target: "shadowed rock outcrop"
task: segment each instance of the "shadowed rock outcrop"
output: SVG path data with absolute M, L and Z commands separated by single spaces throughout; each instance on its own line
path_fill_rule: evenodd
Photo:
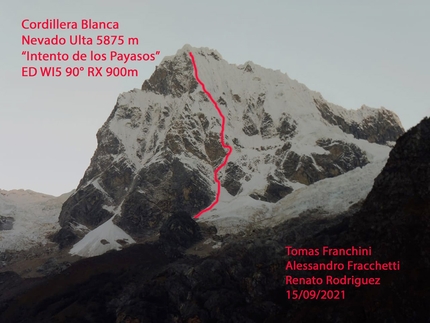
M 11 230 L 13 227 L 13 223 L 14 225 L 15 220 L 13 217 L 7 216 L 1 216 L 0 214 L 0 231 L 5 230 Z
M 189 213 L 182 211 L 173 214 L 166 221 L 160 229 L 160 233 L 159 240 L 168 244 L 174 247 L 187 248 L 198 241 L 202 239 L 202 234 L 201 234 L 199 225 L 192 219 Z

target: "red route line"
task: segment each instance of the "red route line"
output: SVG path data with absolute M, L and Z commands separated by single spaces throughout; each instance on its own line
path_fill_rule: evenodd
M 218 173 L 222 168 L 226 166 L 228 159 L 232 152 L 232 147 L 226 144 L 224 140 L 225 126 L 225 117 L 222 112 L 217 103 L 213 98 L 210 92 L 206 90 L 205 84 L 201 81 L 198 75 L 198 69 L 195 60 L 194 56 L 191 51 L 189 53 L 194 68 L 195 76 L 196 80 L 201 86 L 204 92 L 208 97 L 216 109 L 220 116 L 222 121 L 221 126 L 220 139 L 222 147 L 228 150 L 226 155 L 222 164 L 215 169 L 214 174 L 214 179 L 217 184 L 217 191 L 215 201 L 210 205 L 206 208 L 202 210 L 196 215 L 193 217 L 196 219 L 206 212 L 210 211 L 219 201 L 219 199 L 221 192 L 221 183 L 218 177 Z

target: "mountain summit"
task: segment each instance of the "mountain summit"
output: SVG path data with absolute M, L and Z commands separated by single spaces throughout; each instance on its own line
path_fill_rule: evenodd
M 173 56 L 165 57 L 150 78 L 143 83 L 142 87 L 120 95 L 110 116 L 97 134 L 98 146 L 88 168 L 73 195 L 65 202 L 59 219 L 62 228 L 54 238 L 62 247 L 76 243 L 70 252 L 84 256 L 96 255 L 111 249 L 119 249 L 127 244 L 152 238 L 171 214 L 179 210 L 194 215 L 212 203 L 217 192 L 212 172 L 222 161 L 226 153 L 220 142 L 220 117 L 195 78 L 189 52 L 194 54 L 200 77 L 226 117 L 225 140 L 234 149 L 227 165 L 220 173 L 222 188 L 220 203 L 211 211 L 203 215 L 199 221 L 212 222 L 220 231 L 239 230 L 256 221 L 295 215 L 300 210 L 298 192 L 302 196 L 318 187 L 320 197 L 306 202 L 307 207 L 319 207 L 317 202 L 324 203 L 327 198 L 323 192 L 338 196 L 339 204 L 329 206 L 340 212 L 366 196 L 373 184 L 373 180 L 382 168 L 395 141 L 405 131 L 395 113 L 383 108 L 375 109 L 364 106 L 357 110 L 348 110 L 328 102 L 322 96 L 279 71 L 270 70 L 250 62 L 238 66 L 230 64 L 216 51 L 206 48 L 196 48 L 186 45 Z M 338 183 L 356 181 L 356 185 L 349 185 L 345 191 L 330 191 L 334 180 Z

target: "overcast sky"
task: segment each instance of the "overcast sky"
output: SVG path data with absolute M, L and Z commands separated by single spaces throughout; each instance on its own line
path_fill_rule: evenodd
M 319 92 L 329 101 L 349 109 L 358 109 L 364 104 L 373 107 L 384 107 L 397 113 L 406 129 L 416 124 L 425 116 L 430 114 L 430 44 L 428 40 L 430 28 L 430 1 L 366 1 L 329 0 L 307 1 L 247 1 L 221 0 L 215 1 L 91 0 L 60 1 L 56 0 L 31 0 L 11 1 L 1 0 L 0 7 L 1 52 L 0 107 L 0 188 L 9 190 L 23 188 L 54 195 L 58 195 L 76 188 L 96 148 L 96 133 L 108 117 L 119 94 L 141 86 L 164 56 L 172 55 L 185 44 L 216 49 L 230 63 L 241 64 L 249 60 L 268 68 L 278 69 L 312 89 Z M 162 52 L 154 62 L 127 63 L 111 62 L 103 64 L 92 62 L 27 62 L 21 54 L 24 50 L 35 52 L 64 52 L 70 55 L 78 50 L 82 52 L 115 50 L 126 53 Z M 120 66 L 138 70 L 139 76 L 122 78 L 94 77 L 21 77 L 21 67 L 28 66 L 60 66 L 63 70 L 68 66 Z M 37 37 L 51 37 L 57 34 L 62 37 L 79 34 L 94 38 L 98 35 L 120 35 L 139 38 L 139 46 L 102 47 L 98 46 L 30 46 L 21 44 L 22 34 Z M 21 20 L 42 21 L 56 18 L 65 21 L 80 21 L 87 18 L 96 21 L 117 21 L 121 28 L 115 31 L 63 30 L 22 30 Z

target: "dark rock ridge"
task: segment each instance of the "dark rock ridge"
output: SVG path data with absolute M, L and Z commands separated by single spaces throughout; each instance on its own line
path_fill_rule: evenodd
M 395 114 L 387 110 L 377 110 L 376 118 L 373 110 L 346 112 L 339 107 L 332 109 L 321 96 L 281 73 L 265 69 L 249 61 L 245 67 L 228 64 L 214 49 L 185 47 L 174 56 L 165 58 L 150 78 L 143 83 L 142 89 L 121 94 L 110 116 L 97 134 L 98 145 L 90 164 L 73 195 L 64 203 L 59 219 L 62 230 L 53 238 L 63 247 L 74 243 L 87 232 L 102 224 L 116 214 L 113 222 L 135 238 L 146 238 L 157 233 L 166 219 L 178 209 L 193 215 L 209 205 L 215 197 L 216 188 L 213 178 L 213 171 L 223 160 L 225 153 L 219 141 L 220 119 L 212 104 L 195 81 L 188 53 L 193 52 L 200 70 L 200 76 L 222 109 L 227 121 L 225 136 L 226 142 L 233 146 L 233 153 L 227 166 L 220 174 L 222 185 L 232 197 L 244 195 L 260 200 L 274 203 L 292 192 L 294 182 L 310 185 L 324 178 L 339 176 L 351 170 L 369 163 L 365 144 L 349 136 L 384 144 L 402 134 L 403 130 Z M 264 179 L 253 185 L 255 176 Z M 360 120 L 356 125 L 349 120 Z
M 44 275 L 42 276 L 47 276 L 57 274 L 63 271 L 68 268 L 71 264 L 68 262 L 58 262 L 56 258 L 50 258 L 41 266 L 40 266 L 36 269 L 38 273 L 40 273 Z
M 303 245 L 308 246 L 330 245 L 334 247 L 343 247 L 352 245 L 365 247 L 372 246 L 372 257 L 354 257 L 355 262 L 368 262 L 376 260 L 380 262 L 400 261 L 401 271 L 351 272 L 347 274 L 365 277 L 381 277 L 381 286 L 375 286 L 346 289 L 347 299 L 339 306 L 335 304 L 316 304 L 309 306 L 301 302 L 296 303 L 294 308 L 286 318 L 291 322 L 315 321 L 330 322 L 336 321 L 343 322 L 430 322 L 430 316 L 428 308 L 430 296 L 430 280 L 428 275 L 430 268 L 430 119 L 426 118 L 398 139 L 383 170 L 376 179 L 372 190 L 364 202 L 362 208 L 355 215 L 307 240 Z M 315 258 L 303 258 L 299 260 L 315 262 Z M 341 262 L 345 260 L 338 257 L 329 260 Z
M 388 161 L 363 205 L 354 205 L 349 212 L 335 216 L 321 217 L 318 210 L 312 210 L 272 228 L 257 230 L 250 236 L 225 236 L 225 247 L 213 254 L 203 258 L 178 253 L 173 258 L 166 254 L 163 244 L 167 242 L 188 245 L 198 236 L 197 224 L 187 220 L 185 214 L 175 214 L 162 229 L 164 240 L 148 245 L 135 245 L 119 252 L 109 253 L 77 262 L 57 276 L 46 278 L 18 293 L 12 284 L 7 295 L 0 298 L 0 320 L 7 322 L 144 322 L 198 322 L 203 323 L 252 322 L 349 322 L 353 323 L 394 322 L 429 322 L 428 300 L 430 296 L 430 234 L 430 119 L 426 118 L 400 138 L 391 153 Z M 335 287 L 346 291 L 346 299 L 333 301 L 288 300 L 285 291 L 285 265 L 288 260 L 303 262 L 344 262 L 351 259 L 347 257 L 287 257 L 285 251 L 287 245 L 304 248 L 320 248 L 324 245 L 341 248 L 373 246 L 372 257 L 353 257 L 354 262 L 401 261 L 401 271 L 365 271 L 329 273 L 336 276 L 351 275 L 358 277 L 381 277 L 381 285 L 357 287 L 341 286 Z M 322 276 L 328 272 L 294 271 L 296 277 L 313 275 Z M 12 272 L 0 275 L 24 285 Z M 295 286 L 300 290 L 310 286 Z M 321 289 L 330 288 L 322 284 Z

